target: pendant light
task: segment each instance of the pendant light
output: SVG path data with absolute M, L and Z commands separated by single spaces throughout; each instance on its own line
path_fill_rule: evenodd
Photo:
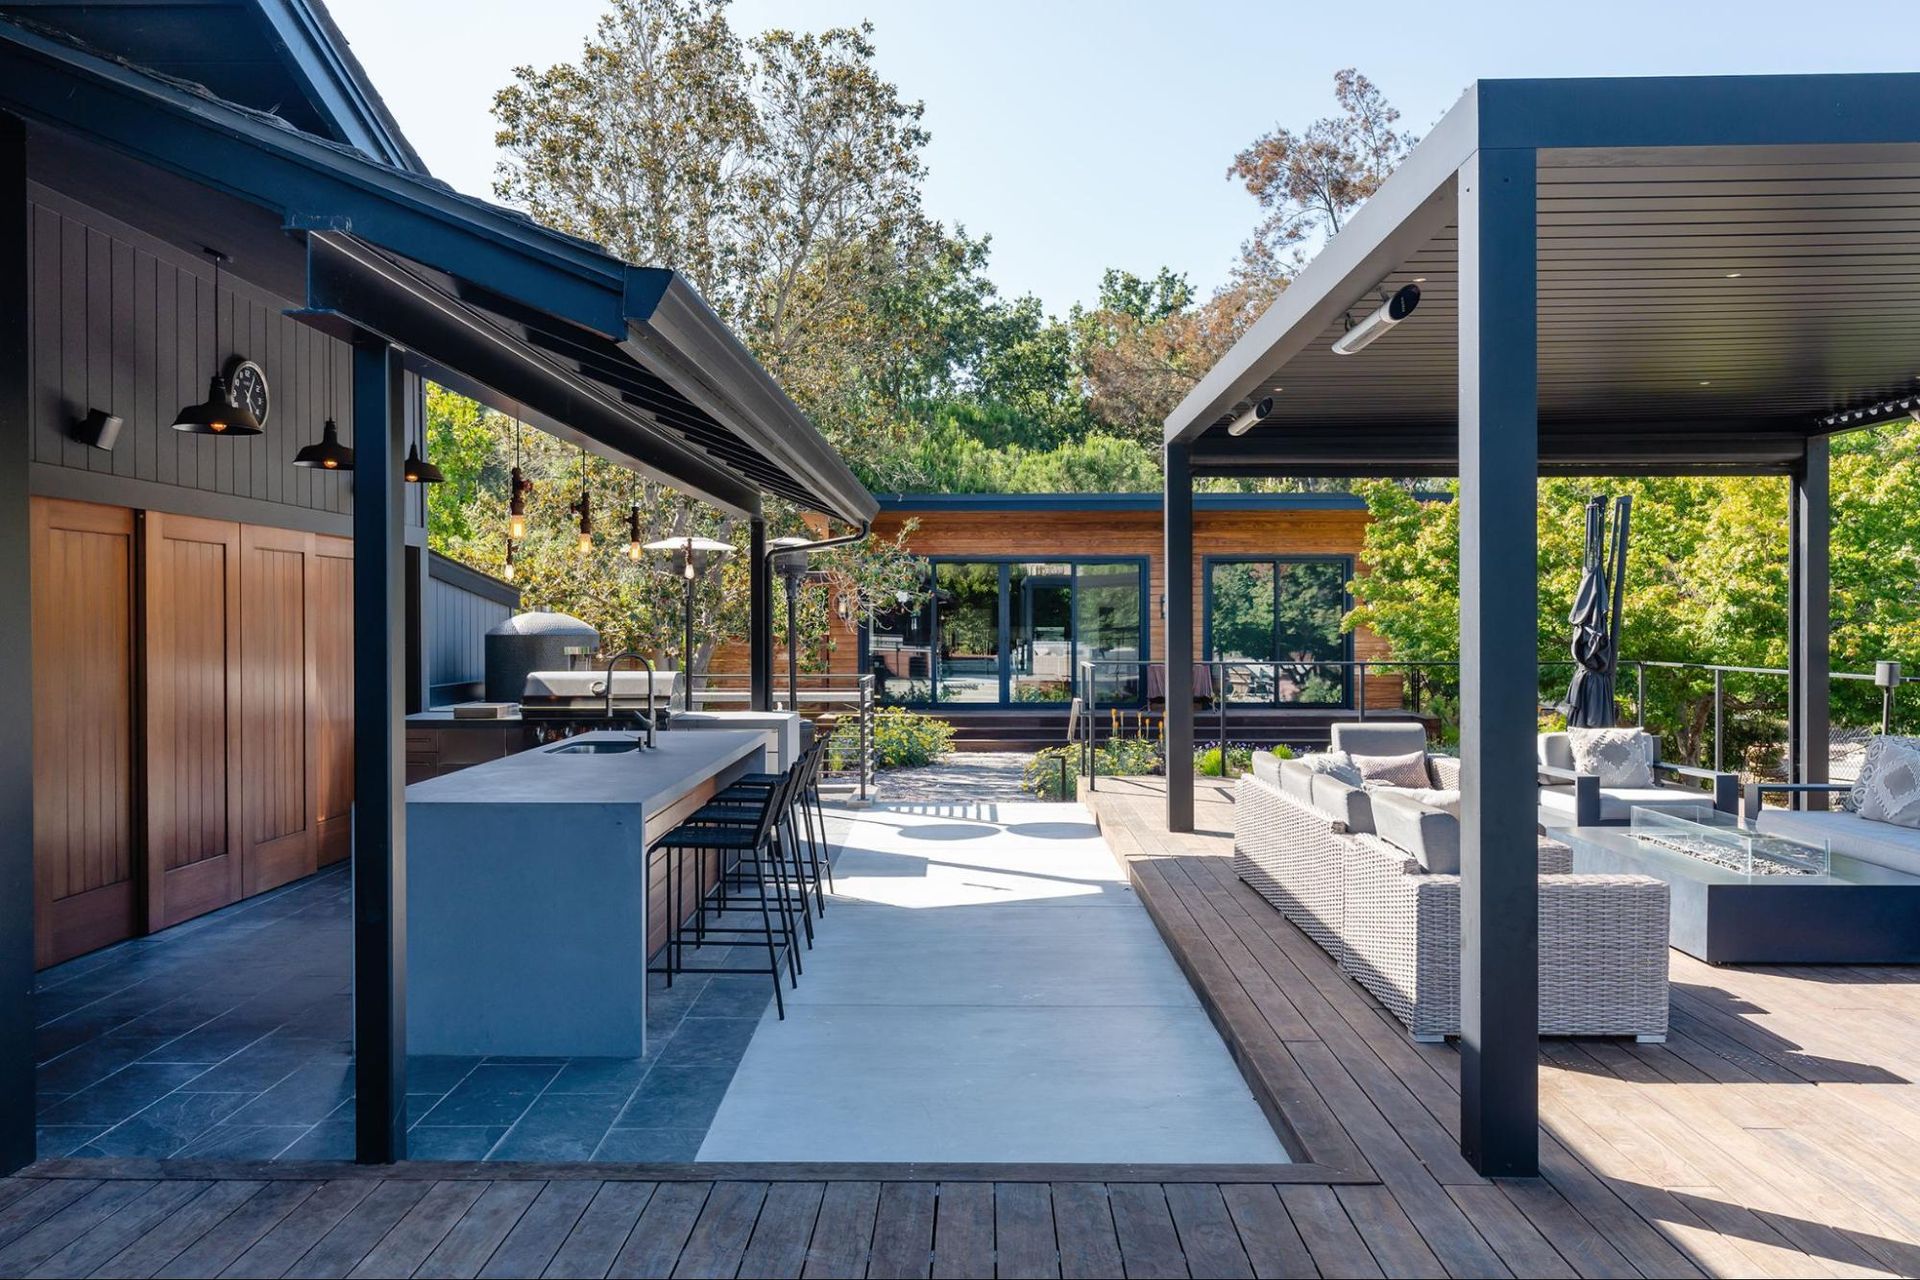
M 581 452 L 581 489 L 579 497 L 571 507 L 578 515 L 578 550 L 583 557 L 592 551 L 593 535 L 591 504 L 588 488 L 588 455 L 583 446 Z
M 293 458 L 293 466 L 333 471 L 352 471 L 354 467 L 354 450 L 340 443 L 334 415 L 334 397 L 333 348 L 329 346 L 327 376 L 328 398 L 328 415 L 324 423 L 320 442 L 302 447 Z
M 521 446 L 521 426 L 516 418 L 513 425 L 513 442 L 514 460 L 510 476 L 510 496 L 508 526 L 509 546 L 514 541 L 525 540 L 527 527 L 525 499 L 532 489 L 532 483 L 524 478 L 521 468 L 522 455 Z
M 207 247 L 204 252 L 212 259 L 214 270 L 214 288 L 216 368 L 209 381 L 207 400 L 201 403 L 184 407 L 176 415 L 171 428 L 184 433 L 238 436 L 256 436 L 262 434 L 262 427 L 249 409 L 234 402 L 228 380 L 220 370 L 220 353 L 225 350 L 220 340 L 220 294 L 221 266 L 229 259 L 222 253 Z
M 505 560 L 503 576 L 505 581 L 512 582 L 516 579 L 516 567 L 513 541 L 509 539 L 506 543 L 505 550 Z
M 418 442 L 410 447 L 409 452 L 403 464 L 403 477 L 406 482 L 417 484 L 435 484 L 445 482 L 443 471 L 422 456 Z

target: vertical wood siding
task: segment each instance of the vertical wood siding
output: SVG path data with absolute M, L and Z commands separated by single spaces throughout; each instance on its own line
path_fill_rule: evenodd
M 351 476 L 292 466 L 297 449 L 318 439 L 325 419 L 335 418 L 343 443 L 353 444 L 350 355 L 346 345 L 286 316 L 297 303 L 260 290 L 242 278 L 246 263 L 224 272 L 216 299 L 211 262 L 44 188 L 34 188 L 31 255 L 33 407 L 32 462 L 345 516 L 351 512 Z M 176 433 L 169 426 L 178 408 L 204 399 L 210 376 L 237 355 L 252 359 L 266 371 L 272 393 L 271 417 L 261 437 L 227 439 Z M 93 407 L 118 415 L 125 422 L 117 447 L 108 453 L 74 441 L 71 428 Z M 418 379 L 409 375 L 406 421 L 408 443 L 418 443 L 423 429 Z M 406 497 L 409 527 L 424 527 L 425 502 L 416 485 Z
M 134 631 L 135 585 L 134 520 L 131 511 L 88 504 L 36 502 L 32 514 L 34 698 L 34 855 L 36 890 L 36 962 L 43 967 L 137 932 L 134 725 L 135 672 Z

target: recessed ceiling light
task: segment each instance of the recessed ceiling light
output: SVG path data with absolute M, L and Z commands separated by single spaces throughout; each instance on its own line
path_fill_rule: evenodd
M 1744 274 L 1736 270 L 1726 273 L 1725 278 L 1731 279 L 1740 278 Z
M 1711 380 L 1706 380 L 1704 379 L 1699 381 L 1699 386 L 1707 386 L 1711 385 Z
M 1426 277 L 1414 277 L 1414 283 L 1425 283 L 1427 279 Z

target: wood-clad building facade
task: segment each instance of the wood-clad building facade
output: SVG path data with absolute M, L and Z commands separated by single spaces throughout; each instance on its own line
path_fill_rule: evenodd
M 836 616 L 824 665 L 842 677 L 871 673 L 882 702 L 930 708 L 962 725 L 962 742 L 1011 743 L 1009 735 L 975 733 L 965 722 L 991 716 L 1065 714 L 1072 695 L 1085 692 L 1085 662 L 1094 662 L 1101 704 L 1157 705 L 1158 672 L 1149 686 L 1145 671 L 1167 652 L 1164 543 L 1159 495 L 1152 494 L 883 495 L 874 537 L 903 544 L 932 565 L 925 601 L 864 621 Z M 1364 573 L 1365 503 L 1345 492 L 1265 494 L 1209 493 L 1199 497 L 1192 569 L 1194 652 L 1224 681 L 1237 720 L 1255 738 L 1311 740 L 1332 719 L 1401 706 L 1406 682 L 1398 669 L 1366 665 L 1389 659 L 1385 642 L 1363 628 L 1349 633 L 1341 625 L 1355 577 Z M 1037 741 L 1051 732 L 1036 721 L 1029 737 Z

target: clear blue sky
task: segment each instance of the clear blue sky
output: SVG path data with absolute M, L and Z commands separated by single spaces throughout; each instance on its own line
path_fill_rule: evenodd
M 994 238 L 992 275 L 1006 293 L 1035 292 L 1055 313 L 1091 297 L 1107 265 L 1147 273 L 1170 264 L 1206 290 L 1221 281 L 1257 215 L 1252 199 L 1223 176 L 1234 152 L 1278 122 L 1297 127 L 1330 110 L 1332 73 L 1354 64 L 1377 82 L 1421 133 L 1477 78 L 1906 70 L 1920 45 L 1920 5 L 1908 0 L 1753 1 L 1631 0 L 1593 7 L 1467 0 L 1276 3 L 1272 0 L 970 0 L 736 0 L 732 20 L 740 32 L 873 21 L 881 68 L 908 97 L 924 100 L 931 134 L 927 199 L 932 214 Z M 571 59 L 605 4 L 600 0 L 326 0 L 410 137 L 437 175 L 474 194 L 489 194 L 494 155 L 489 100 L 517 64 Z M 1920 111 L 1920 102 L 1889 102 L 1889 111 Z

